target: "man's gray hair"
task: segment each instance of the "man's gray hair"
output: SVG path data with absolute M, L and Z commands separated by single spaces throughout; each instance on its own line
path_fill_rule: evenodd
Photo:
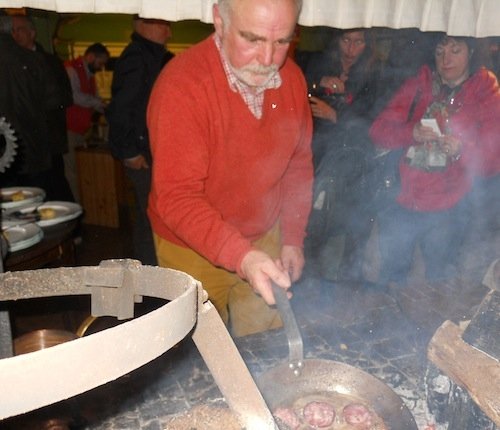
M 223 20 L 226 25 L 230 22 L 230 12 L 233 5 L 236 0 L 218 0 L 219 11 Z M 297 16 L 299 16 L 302 8 L 303 0 L 294 0 L 294 2 L 296 6 L 297 12 Z

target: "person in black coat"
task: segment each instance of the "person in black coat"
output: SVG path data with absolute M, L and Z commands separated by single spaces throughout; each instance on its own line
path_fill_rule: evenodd
M 335 30 L 328 45 L 323 51 L 313 52 L 300 62 L 309 87 L 311 104 L 314 120 L 313 155 L 315 167 L 317 168 L 325 154 L 342 144 L 342 133 L 356 121 L 371 120 L 371 111 L 377 96 L 377 85 L 379 78 L 381 66 L 375 55 L 374 38 L 372 30 L 366 29 L 350 29 L 348 30 Z
M 136 214 L 134 226 L 134 247 L 135 257 L 145 264 L 156 265 L 156 259 L 149 221 L 146 214 L 147 202 L 151 181 L 151 156 L 146 119 L 146 112 L 151 90 L 156 79 L 164 65 L 172 58 L 173 54 L 164 47 L 171 34 L 170 24 L 166 21 L 155 19 L 145 19 L 135 16 L 133 23 L 134 31 L 131 36 L 131 41 L 117 61 L 114 68 L 112 86 L 112 98 L 105 114 L 109 125 L 109 143 L 113 156 L 121 160 L 134 187 L 136 202 Z
M 327 49 L 309 55 L 307 59 L 302 58 L 301 62 L 310 92 L 311 109 L 314 118 L 313 155 L 315 170 L 315 189 L 313 209 L 309 220 L 306 251 L 310 259 L 320 259 L 320 273 L 328 279 L 357 278 L 361 277 L 361 265 L 364 246 L 372 228 L 373 221 L 369 206 L 371 189 L 366 179 L 374 151 L 368 136 L 368 130 L 373 118 L 373 109 L 378 94 L 377 87 L 380 76 L 381 65 L 375 55 L 373 30 L 361 29 L 336 30 Z
M 27 50 L 37 53 L 43 60 L 44 65 L 50 78 L 47 89 L 51 99 L 50 106 L 47 110 L 46 117 L 49 133 L 48 137 L 51 149 L 51 167 L 45 183 L 37 184 L 46 190 L 46 200 L 67 201 L 75 201 L 64 171 L 63 154 L 68 152 L 67 130 L 66 123 L 66 108 L 73 103 L 71 85 L 61 59 L 55 55 L 45 51 L 41 45 L 36 42 L 36 30 L 33 22 L 29 16 L 23 15 L 12 15 L 12 35 L 17 44 Z
M 42 56 L 38 53 L 20 47 L 14 40 L 11 34 L 12 20 L 10 16 L 0 16 L 0 52 L 2 52 L 2 59 L 0 66 L 0 117 L 4 117 L 14 130 L 17 138 L 17 153 L 12 163 L 0 177 L 2 187 L 11 186 L 37 186 L 44 188 L 48 182 L 52 165 L 47 112 L 56 107 L 56 100 L 51 91 L 54 85 L 50 74 Z

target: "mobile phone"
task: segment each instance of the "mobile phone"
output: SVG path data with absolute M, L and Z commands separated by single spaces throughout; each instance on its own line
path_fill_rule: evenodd
M 430 127 L 438 136 L 442 136 L 442 133 L 440 129 L 436 119 L 434 118 L 423 118 L 421 119 L 421 123 L 423 126 Z

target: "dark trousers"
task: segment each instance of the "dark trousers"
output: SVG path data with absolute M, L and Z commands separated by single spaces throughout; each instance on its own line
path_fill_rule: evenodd
M 468 200 L 466 197 L 454 207 L 448 210 L 436 212 L 419 212 L 408 210 L 395 203 L 378 217 L 379 233 L 379 243 L 381 258 L 381 268 L 379 282 L 384 283 L 392 282 L 405 283 L 412 265 L 415 248 L 418 243 L 420 247 L 425 264 L 427 280 L 432 282 L 446 279 L 454 275 L 453 266 L 456 264 L 465 235 L 470 215 Z
M 135 197 L 135 205 L 133 229 L 134 257 L 146 265 L 157 265 L 157 261 L 156 256 L 152 233 L 146 210 L 147 210 L 148 198 L 151 186 L 151 169 L 137 169 L 126 168 L 126 174 L 133 186 Z

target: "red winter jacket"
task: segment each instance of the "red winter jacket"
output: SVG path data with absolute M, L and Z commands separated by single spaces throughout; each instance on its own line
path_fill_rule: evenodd
M 442 171 L 427 171 L 412 167 L 402 158 L 400 163 L 401 191 L 397 199 L 402 206 L 417 211 L 437 211 L 449 209 L 457 204 L 470 189 L 474 175 L 486 177 L 500 173 L 500 94 L 498 84 L 494 75 L 485 69 L 480 69 L 465 81 L 454 99 L 455 111 L 451 113 L 447 124 L 452 134 L 462 141 L 461 157 Z M 370 130 L 370 135 L 374 144 L 379 147 L 387 149 L 404 148 L 416 144 L 413 138 L 413 126 L 421 119 L 433 99 L 432 92 L 432 70 L 427 66 L 423 66 L 417 76 L 406 81 L 387 106 L 374 121 Z M 416 100 L 413 117 L 407 122 L 410 106 Z M 420 96 L 414 97 L 420 90 Z

